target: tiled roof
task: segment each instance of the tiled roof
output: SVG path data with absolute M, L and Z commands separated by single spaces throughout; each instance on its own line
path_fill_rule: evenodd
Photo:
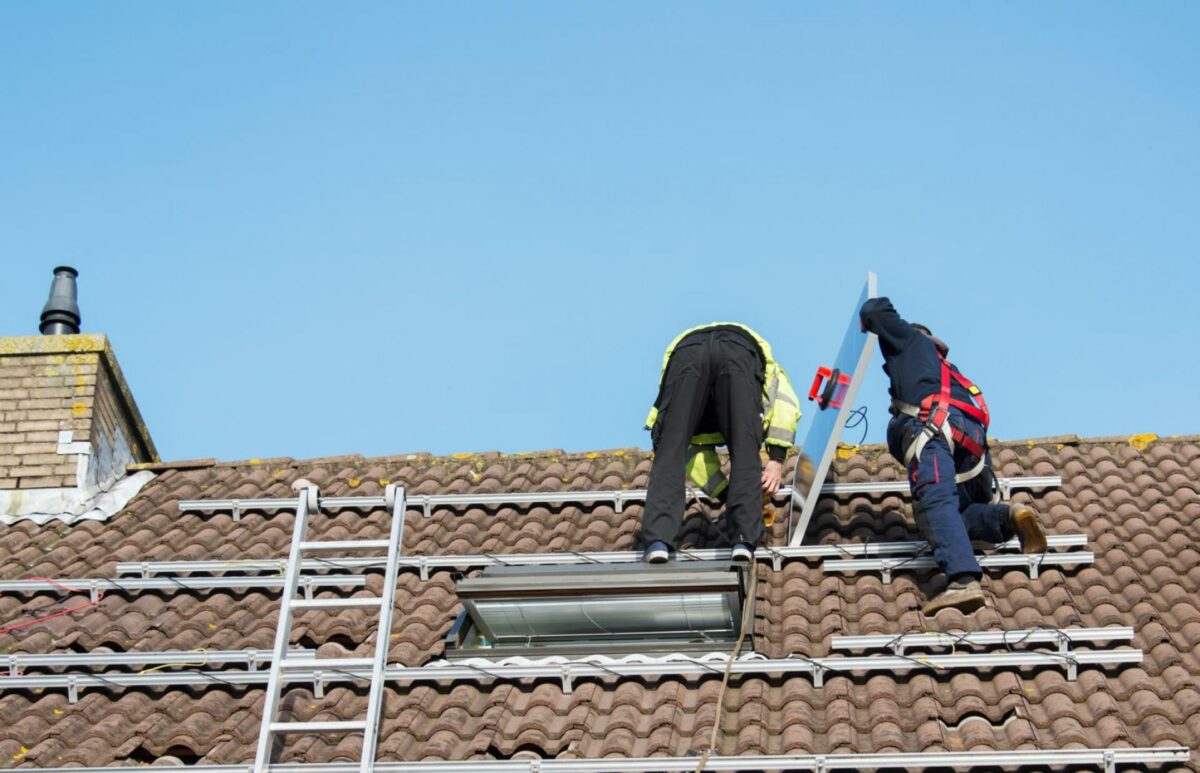
M 886 585 L 878 575 L 826 575 L 817 561 L 787 560 L 779 573 L 760 563 L 754 647 L 770 657 L 828 655 L 832 636 L 935 630 L 1131 625 L 1145 657 L 1141 666 L 1084 667 L 1072 682 L 1061 668 L 827 676 L 822 688 L 809 676 L 733 678 L 722 717 L 721 755 L 1179 745 L 1196 748 L 1200 730 L 1200 438 L 1149 441 L 1056 439 L 999 444 L 995 452 L 998 471 L 1005 476 L 1062 474 L 1063 487 L 1014 495 L 1035 502 L 1053 533 L 1085 532 L 1097 561 L 1081 567 L 1045 567 L 1037 580 L 1020 570 L 991 572 L 986 583 L 993 607 L 970 618 L 951 612 L 926 620 L 918 611 L 933 582 L 926 576 L 902 573 Z M 387 482 L 403 483 L 414 493 L 644 488 L 651 463 L 645 452 L 629 450 L 579 454 L 358 457 L 166 465 L 123 512 L 106 522 L 9 526 L 0 545 L 4 578 L 112 576 L 118 561 L 283 557 L 290 541 L 291 515 L 248 512 L 236 524 L 229 514 L 179 513 L 180 499 L 291 496 L 290 484 L 301 476 L 321 486 L 322 495 L 381 494 Z M 379 759 L 470 759 L 526 754 L 576 757 L 682 755 L 704 747 L 712 725 L 720 679 L 580 679 L 568 695 L 557 681 L 388 685 Z M 73 705 L 61 691 L 0 694 L 0 765 L 47 766 L 129 764 L 169 755 L 203 763 L 237 763 L 252 760 L 264 690 L 218 686 L 201 689 L 87 689 Z M 6 652 L 271 648 L 278 597 L 273 591 L 170 592 L 109 593 L 95 606 L 4 634 L 0 646 Z M 633 548 L 641 507 L 569 504 L 439 510 L 428 520 L 409 510 L 403 552 L 413 554 L 616 550 Z M 427 581 L 405 570 L 398 584 L 390 661 L 418 666 L 441 656 L 443 638 L 458 611 L 452 571 L 435 571 Z M 856 496 L 821 501 L 810 543 L 917 539 L 905 496 Z M 370 640 L 363 612 L 347 611 L 298 617 L 296 640 L 330 655 Z M 331 687 L 322 698 L 297 685 L 286 692 L 285 705 L 299 718 L 352 718 L 365 702 L 366 688 Z M 382 512 L 345 511 L 312 518 L 314 539 L 385 537 Z M 902 471 L 884 450 L 869 446 L 835 463 L 836 481 L 899 480 Z M 307 737 L 287 742 L 283 760 L 355 760 L 357 739 Z M 61 608 L 57 597 L 0 596 L 0 625 Z M 722 531 L 697 503 L 690 508 L 683 543 L 715 547 Z M 785 541 L 782 521 L 771 529 L 771 545 Z

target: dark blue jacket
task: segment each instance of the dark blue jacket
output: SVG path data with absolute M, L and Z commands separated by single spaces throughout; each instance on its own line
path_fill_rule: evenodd
M 885 362 L 883 367 L 890 380 L 889 394 L 895 399 L 917 406 L 927 397 L 941 391 L 941 359 L 931 339 L 900 317 L 887 297 L 879 297 L 865 302 L 860 311 L 860 320 L 867 331 L 877 335 Z M 952 380 L 952 395 L 956 400 L 970 401 L 970 394 L 956 382 Z

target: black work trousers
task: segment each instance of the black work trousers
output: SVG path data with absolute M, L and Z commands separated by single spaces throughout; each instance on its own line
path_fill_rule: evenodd
M 685 470 L 690 437 L 702 432 L 718 431 L 724 436 L 732 460 L 725 515 L 729 542 L 757 545 L 763 535 L 760 448 L 763 442 L 762 407 L 764 363 L 757 346 L 735 331 L 716 329 L 694 332 L 678 344 L 669 361 L 657 401 L 658 415 L 652 433 L 655 456 L 650 476 L 643 520 L 642 538 L 644 546 L 658 540 L 676 548 L 685 507 Z

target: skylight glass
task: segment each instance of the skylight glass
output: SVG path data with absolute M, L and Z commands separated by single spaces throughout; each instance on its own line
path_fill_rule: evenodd
M 721 650 L 731 645 L 739 635 L 744 595 L 743 572 L 726 562 L 695 562 L 649 567 L 640 564 L 589 566 L 492 567 L 475 577 L 460 580 L 457 588 L 464 611 L 446 639 L 447 657 L 498 657 L 510 654 L 533 655 Z

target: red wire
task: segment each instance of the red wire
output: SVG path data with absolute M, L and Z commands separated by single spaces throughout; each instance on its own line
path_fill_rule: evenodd
M 90 599 L 85 602 L 69 608 L 61 610 L 49 615 L 37 617 L 20 623 L 11 623 L 0 627 L 0 634 L 7 633 L 88 608 L 97 604 L 104 598 L 104 592 L 99 590 L 94 601 Z M 79 593 L 83 591 L 50 578 L 40 577 L 31 577 L 27 579 L 45 581 L 61 589 L 75 593 Z

